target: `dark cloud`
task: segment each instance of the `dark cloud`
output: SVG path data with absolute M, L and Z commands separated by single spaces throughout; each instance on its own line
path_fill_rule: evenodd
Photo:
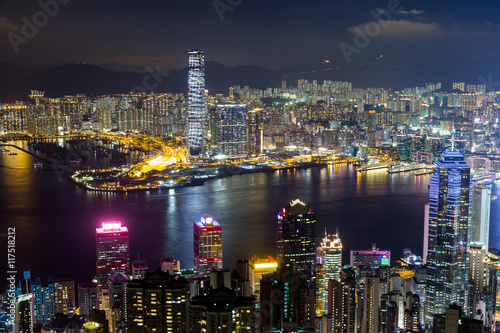
M 352 42 L 353 27 L 360 27 L 375 20 L 370 12 L 388 7 L 390 1 L 366 0 L 350 1 L 244 0 L 230 11 L 224 12 L 222 21 L 211 0 L 127 1 L 70 0 L 68 4 L 60 6 L 59 11 L 27 44 L 20 45 L 18 54 L 14 53 L 7 37 L 8 31 L 22 28 L 22 17 L 30 19 L 40 8 L 38 2 L 25 0 L 3 0 L 0 7 L 3 16 L 0 20 L 0 57 L 4 59 L 16 57 L 28 58 L 42 63 L 66 61 L 102 64 L 123 63 L 141 66 L 158 64 L 163 68 L 180 68 L 186 65 L 186 49 L 191 48 L 204 48 L 208 59 L 234 66 L 254 64 L 272 68 L 282 68 L 322 58 L 343 58 L 339 46 L 340 42 Z M 499 22 L 496 14 L 500 6 L 496 1 L 471 2 L 463 0 L 430 2 L 401 0 L 399 4 L 402 10 L 389 19 L 390 24 L 379 33 L 363 51 L 364 58 L 383 53 L 399 57 L 424 55 L 438 57 L 450 54 L 478 57 L 500 53 L 495 40 Z

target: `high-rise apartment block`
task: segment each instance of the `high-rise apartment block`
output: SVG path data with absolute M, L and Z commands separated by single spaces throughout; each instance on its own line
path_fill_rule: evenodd
M 76 308 L 75 287 L 75 282 L 73 278 L 61 278 L 55 280 L 55 312 L 66 315 L 73 314 Z
M 189 283 L 183 278 L 176 278 L 168 273 L 157 270 L 158 271 L 148 273 L 143 280 L 133 280 L 128 283 L 126 290 L 127 328 L 129 333 L 160 332 L 186 332 L 188 320 Z
M 83 283 L 78 285 L 78 298 L 79 310 L 81 315 L 89 315 L 91 310 L 98 309 L 97 285 L 93 283 Z

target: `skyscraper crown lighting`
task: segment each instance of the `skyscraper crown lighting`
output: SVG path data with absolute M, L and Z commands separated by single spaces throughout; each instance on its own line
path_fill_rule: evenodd
M 337 234 L 328 234 L 325 227 L 325 235 L 322 239 L 321 242 L 321 248 L 342 248 L 342 244 L 341 240 L 339 236 L 338 229 L 336 233 Z
M 96 232 L 99 233 L 121 232 L 128 232 L 128 231 L 127 227 L 122 227 L 121 222 L 119 221 L 116 221 L 112 222 L 102 222 L 102 227 L 100 228 L 96 228 Z
M 102 307 L 102 289 L 107 287 L 110 276 L 114 273 L 123 273 L 126 275 L 130 275 L 130 257 L 129 234 L 127 227 L 122 226 L 120 221 L 114 221 L 110 222 L 102 222 L 102 228 L 96 228 L 96 262 L 98 286 L 99 306 Z

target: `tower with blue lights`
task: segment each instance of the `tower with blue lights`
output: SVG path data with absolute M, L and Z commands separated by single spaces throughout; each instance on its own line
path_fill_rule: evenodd
M 247 129 L 246 118 L 247 116 L 246 105 L 242 104 L 219 104 L 217 107 L 217 145 L 220 154 L 230 157 L 246 157 L 247 153 Z
M 436 172 L 430 177 L 428 213 L 428 224 L 426 232 L 427 238 L 427 256 L 426 317 L 431 320 L 434 314 L 443 314 L 450 304 L 455 303 L 460 306 L 467 305 L 467 290 L 469 263 L 468 252 L 470 223 L 471 219 L 471 195 L 472 183 L 469 165 L 465 162 L 463 154 L 456 150 L 452 144 L 452 148 L 442 153 L 441 157 L 436 163 Z

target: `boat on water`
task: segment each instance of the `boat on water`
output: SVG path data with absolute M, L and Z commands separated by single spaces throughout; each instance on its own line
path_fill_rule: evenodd
M 366 164 L 362 166 L 356 168 L 357 173 L 358 172 L 374 170 L 387 168 L 396 163 L 392 162 L 381 162 L 379 163 L 372 163 Z
M 430 174 L 432 174 L 436 171 L 432 170 L 431 171 L 427 171 L 415 173 L 415 176 L 420 176 Z
M 40 162 L 36 163 L 34 163 L 34 168 L 42 168 L 43 166 L 44 165 Z
M 10 150 L 4 148 L 0 148 L 0 152 L 4 153 L 5 152 L 10 152 Z
M 17 155 L 17 153 L 13 152 L 11 152 L 7 155 L 14 156 L 12 155 Z
M 491 200 L 496 200 L 497 198 L 497 194 L 496 196 L 495 194 L 491 196 Z
M 389 166 L 386 171 L 391 174 L 392 173 L 397 173 L 410 171 L 433 168 L 433 166 L 425 163 L 411 163 L 407 164 L 401 164 Z
M 497 179 L 499 179 L 498 178 L 495 173 L 491 172 L 481 172 L 473 174 L 472 173 L 472 178 L 473 182 L 476 182 L 482 184 L 488 184 Z

